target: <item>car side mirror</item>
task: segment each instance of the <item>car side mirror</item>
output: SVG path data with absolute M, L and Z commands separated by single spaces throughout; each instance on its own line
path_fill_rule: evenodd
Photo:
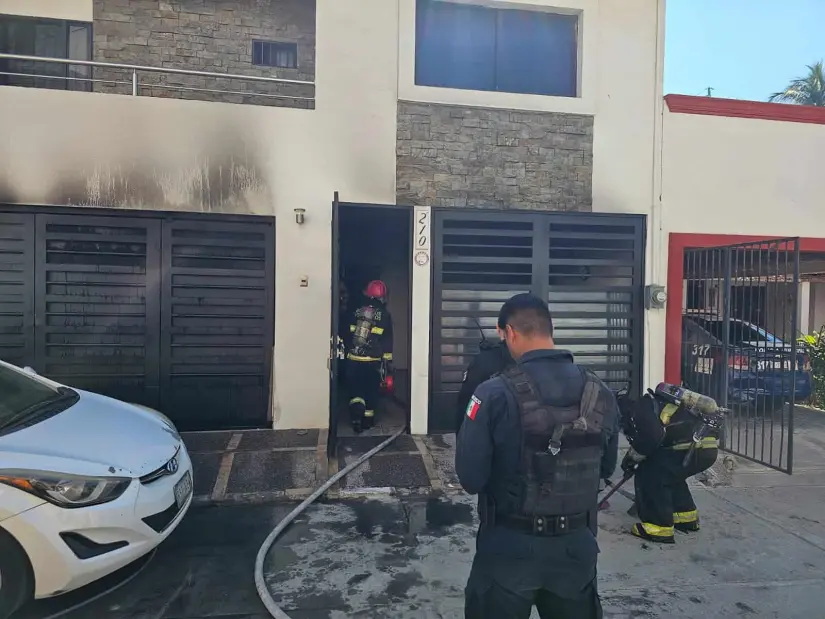
M 26 367 L 22 368 L 24 372 L 30 375 L 34 376 L 38 376 L 38 374 L 33 368 L 29 366 L 24 366 Z

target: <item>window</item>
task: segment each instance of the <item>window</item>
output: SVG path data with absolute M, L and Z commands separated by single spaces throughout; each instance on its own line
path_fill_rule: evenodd
M 419 85 L 463 89 L 573 97 L 577 96 L 578 16 L 530 10 L 496 9 L 442 0 L 418 0 L 416 16 L 416 58 L 415 81 Z
M 61 393 L 56 389 L 29 376 L 21 371 L 0 365 L 0 427 L 16 420 L 22 420 L 24 415 L 29 411 L 33 413 L 44 405 L 61 397 Z
M 0 15 L 0 52 L 12 54 L 91 61 L 92 53 L 91 24 L 83 22 L 70 22 L 59 20 Z M 91 66 L 75 66 L 44 62 L 13 60 L 0 60 L 0 85 L 5 85 L 74 90 L 91 90 Z
M 253 41 L 252 55 L 253 61 L 253 65 L 258 66 L 292 69 L 297 69 L 297 43 L 291 43 L 264 41 Z

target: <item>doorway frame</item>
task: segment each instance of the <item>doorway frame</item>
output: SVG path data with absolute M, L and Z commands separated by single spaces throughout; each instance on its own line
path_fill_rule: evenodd
M 338 192 L 334 192 L 337 205 L 338 213 L 337 220 L 331 222 L 331 226 L 340 225 L 341 212 L 343 208 L 381 209 L 385 210 L 406 211 L 408 215 L 408 227 L 410 246 L 408 266 L 408 304 L 405 319 L 408 329 L 408 342 L 406 358 L 409 377 L 407 388 L 407 393 L 405 430 L 409 434 L 412 420 L 412 397 L 414 392 L 412 367 L 412 351 L 413 279 L 412 258 L 414 247 L 414 220 L 415 206 L 403 204 L 383 204 L 341 201 L 338 197 Z M 328 421 L 330 430 L 329 437 L 328 452 L 330 456 L 336 453 L 338 439 L 337 434 L 337 425 L 340 421 L 337 408 L 332 405 L 333 400 L 331 396 Z M 339 294 L 340 261 L 340 248 L 339 246 L 338 265 L 339 272 L 331 283 L 331 294 Z M 331 231 L 331 236 L 340 244 L 340 236 L 339 231 Z M 334 299 L 331 299 L 330 308 L 333 308 Z M 335 360 L 330 359 L 330 364 Z M 335 337 L 337 333 L 330 336 Z

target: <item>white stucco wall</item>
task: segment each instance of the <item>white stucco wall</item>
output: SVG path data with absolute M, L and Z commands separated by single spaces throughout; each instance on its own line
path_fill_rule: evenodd
M 772 237 L 825 237 L 825 219 L 821 191 L 822 162 L 825 151 L 825 125 L 751 118 L 675 113 L 665 106 L 662 121 L 662 242 L 654 257 L 662 274 L 667 270 L 668 233 L 740 235 Z M 819 303 L 825 303 L 820 283 L 810 288 L 809 321 L 814 329 L 825 311 Z M 649 313 L 659 330 L 664 328 L 664 314 Z M 669 290 L 671 302 L 681 303 L 681 295 Z M 656 363 L 663 366 L 663 356 Z
M 822 203 L 821 179 L 825 141 L 825 125 L 665 112 L 663 136 L 663 201 L 666 229 L 671 232 L 787 236 L 825 236 L 825 214 Z
M 61 19 L 76 21 L 86 21 L 91 22 L 93 18 L 93 0 L 0 0 L 0 14 Z

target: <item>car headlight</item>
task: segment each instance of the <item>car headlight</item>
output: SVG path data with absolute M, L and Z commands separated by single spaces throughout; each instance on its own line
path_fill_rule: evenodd
M 93 477 L 34 471 L 0 471 L 0 482 L 27 492 L 58 506 L 66 508 L 78 508 L 101 504 L 114 500 L 122 495 L 130 485 L 132 479 L 120 477 Z

